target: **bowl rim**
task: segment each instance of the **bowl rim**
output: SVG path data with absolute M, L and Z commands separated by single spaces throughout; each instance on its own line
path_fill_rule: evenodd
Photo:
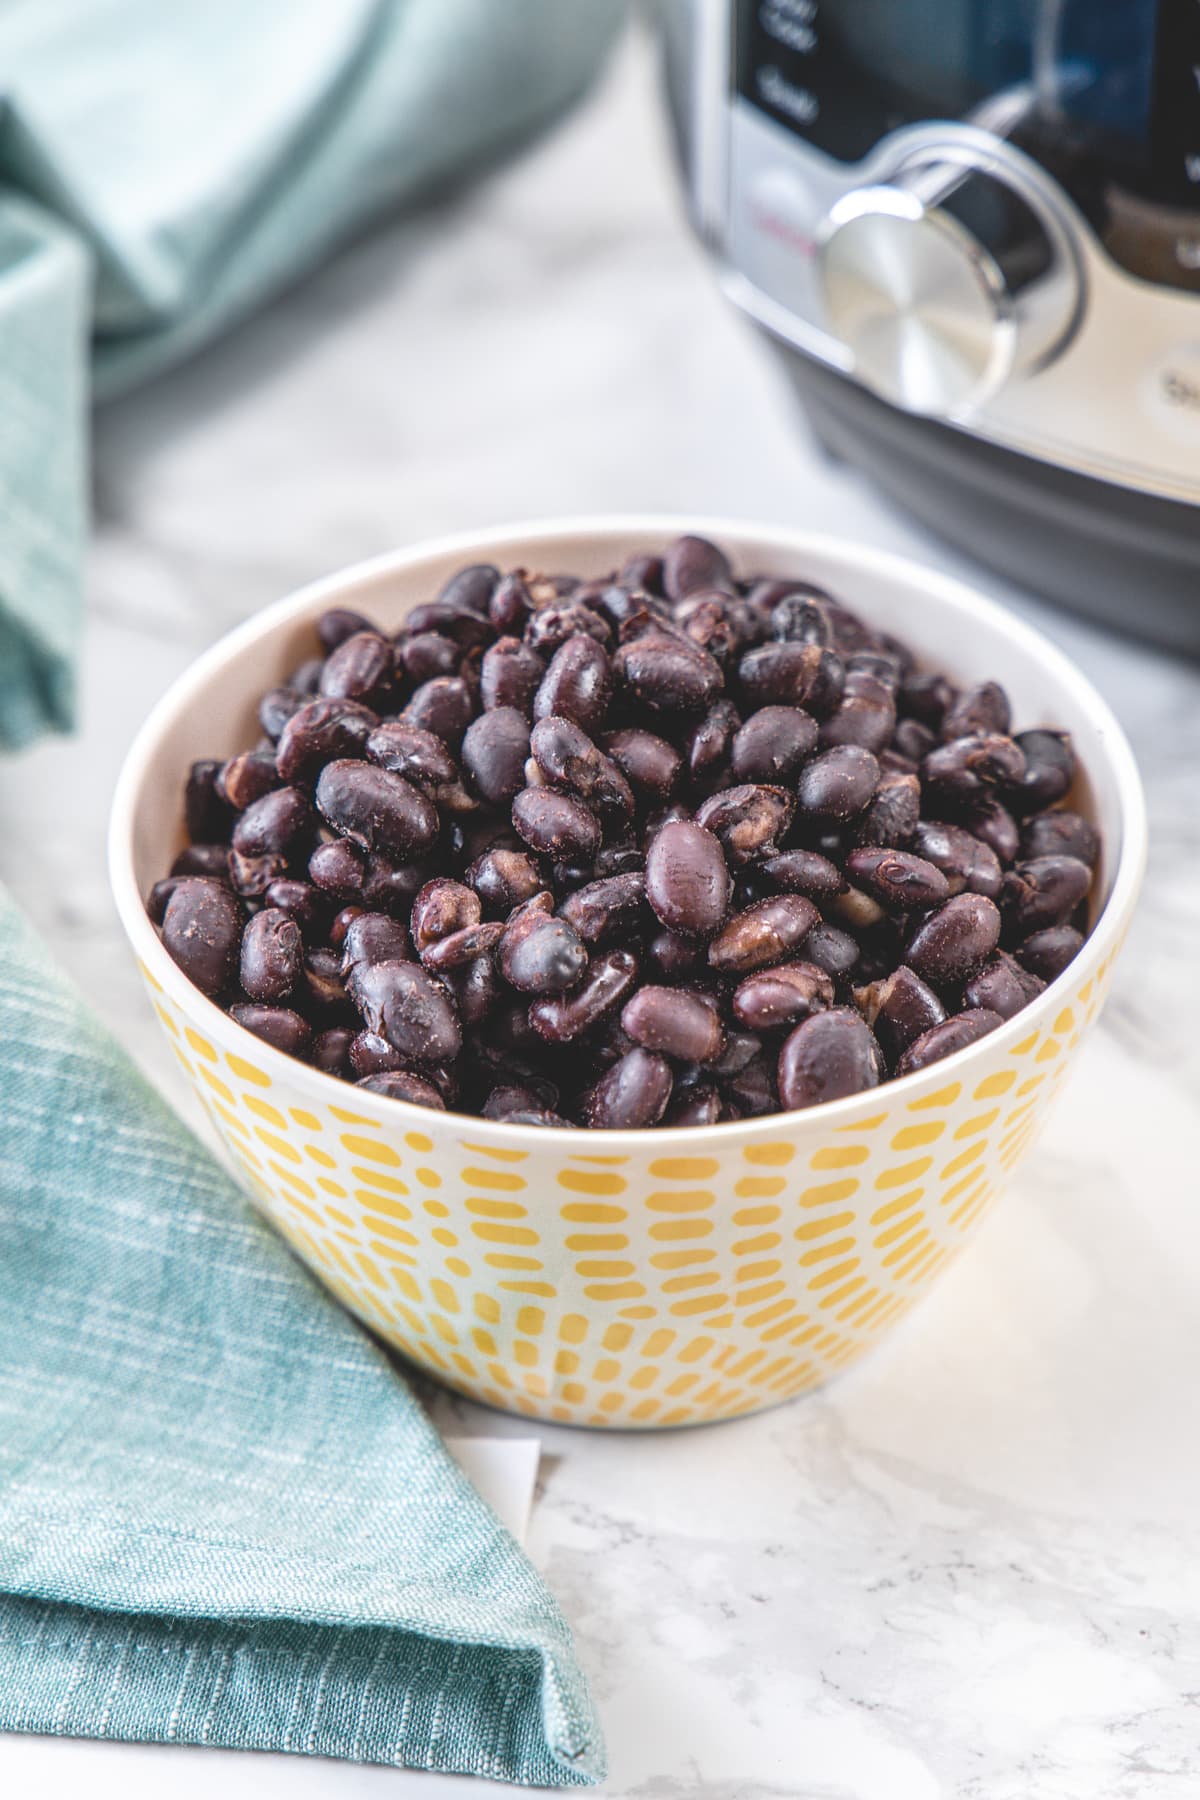
M 412 1130 L 444 1122 L 506 1147 L 542 1145 L 562 1154 L 593 1134 L 602 1138 L 605 1154 L 729 1147 L 742 1140 L 770 1137 L 813 1120 L 834 1131 L 883 1098 L 905 1105 L 946 1082 L 964 1077 L 972 1062 L 1011 1048 L 1061 1007 L 1066 984 L 1091 975 L 1118 948 L 1137 898 L 1147 857 L 1147 818 L 1142 784 L 1128 739 L 1108 704 L 1068 656 L 1022 619 L 963 580 L 897 552 L 858 545 L 848 538 L 760 521 L 695 514 L 630 512 L 537 519 L 440 535 L 351 564 L 315 579 L 255 613 L 218 639 L 171 683 L 137 731 L 122 764 L 111 806 L 108 840 L 109 878 L 121 923 L 141 964 L 183 1011 L 219 1040 L 234 1035 L 239 1048 L 280 1082 L 290 1082 L 323 1103 L 378 1113 L 380 1129 Z M 1032 1003 L 987 1036 L 916 1073 L 817 1106 L 708 1125 L 611 1130 L 517 1125 L 450 1110 L 439 1112 L 358 1087 L 279 1050 L 243 1027 L 192 984 L 168 955 L 146 912 L 134 869 L 135 806 L 162 736 L 223 667 L 294 620 L 346 600 L 353 589 L 450 557 L 476 562 L 519 544 L 540 543 L 548 550 L 581 537 L 613 540 L 615 553 L 623 540 L 657 538 L 665 542 L 684 533 L 697 533 L 737 550 L 768 543 L 791 556 L 829 556 L 885 583 L 917 580 L 956 611 L 980 617 L 1021 655 L 1042 665 L 1094 720 L 1102 738 L 1116 792 L 1122 843 L 1105 908 L 1075 959 Z

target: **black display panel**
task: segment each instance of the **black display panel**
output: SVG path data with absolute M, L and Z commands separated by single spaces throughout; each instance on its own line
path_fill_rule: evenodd
M 1115 258 L 1145 279 L 1200 288 L 1200 4 L 1195 0 L 735 0 L 734 84 L 738 92 L 771 118 L 834 158 L 856 163 L 888 134 L 908 124 L 940 120 L 973 122 L 1015 143 L 1052 173 L 1091 221 Z

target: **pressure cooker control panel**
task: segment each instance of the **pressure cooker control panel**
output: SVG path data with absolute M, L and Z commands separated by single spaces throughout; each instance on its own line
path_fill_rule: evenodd
M 708 188 L 696 205 L 724 260 L 732 295 L 776 334 L 868 386 L 895 405 L 1106 478 L 1200 498 L 1200 2 L 1192 0 L 736 0 L 698 0 L 709 37 L 708 79 L 698 91 L 697 132 L 711 141 L 696 163 Z

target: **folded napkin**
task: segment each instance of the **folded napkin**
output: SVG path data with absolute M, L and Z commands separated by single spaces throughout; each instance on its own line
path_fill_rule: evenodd
M 94 269 L 95 392 L 112 393 L 188 354 L 317 262 L 364 224 L 494 157 L 547 122 L 582 90 L 621 20 L 620 0 L 172 0 L 6 0 L 0 8 L 0 616 L 0 743 L 16 744 L 71 717 L 79 587 L 89 312 L 86 265 Z M 18 687 L 3 675 L 18 660 L 27 679 Z
M 0 890 L 0 1729 L 302 1752 L 552 1785 L 588 1783 L 603 1775 L 602 1741 L 565 1624 L 539 1577 L 453 1464 L 391 1364 L 254 1216 L 231 1181 L 153 1092 L 53 968 L 33 934 Z

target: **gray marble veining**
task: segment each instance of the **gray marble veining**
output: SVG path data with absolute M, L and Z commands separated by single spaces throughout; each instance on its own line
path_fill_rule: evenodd
M 526 516 L 622 508 L 687 510 L 802 522 L 914 553 L 979 580 L 1066 646 L 1114 704 L 1140 755 L 1152 812 L 1151 875 L 1108 1010 L 1046 1135 L 971 1253 L 878 1357 L 830 1389 L 760 1418 L 688 1434 L 631 1436 L 545 1431 L 542 1485 L 529 1542 L 573 1625 L 610 1737 L 610 1794 L 630 1800 L 1180 1800 L 1200 1793 L 1200 1044 L 1193 1018 L 1200 981 L 1200 672 L 1052 611 L 967 566 L 885 507 L 811 443 L 766 348 L 727 310 L 682 222 L 649 56 L 632 45 L 585 109 L 541 147 L 432 214 L 379 234 L 197 363 L 100 416 L 82 731 L 6 766 L 0 786 L 0 871 L 148 1073 L 178 1096 L 108 899 L 102 852 L 108 799 L 124 748 L 152 701 L 200 649 L 257 607 L 325 569 L 434 532 Z M 12 1792 L 210 1792 L 212 1755 L 8 1741 L 0 1751 Z M 226 1794 L 484 1794 L 477 1784 L 222 1755 Z M 504 1432 L 506 1422 L 444 1397 L 437 1416 L 457 1431 Z

